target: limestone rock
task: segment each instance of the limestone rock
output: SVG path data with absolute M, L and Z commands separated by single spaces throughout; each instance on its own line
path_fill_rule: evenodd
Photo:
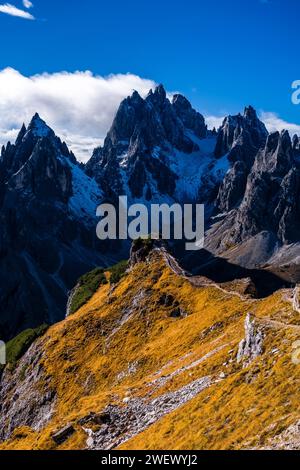
M 258 325 L 256 320 L 254 316 L 249 313 L 246 318 L 245 323 L 245 338 L 240 342 L 239 347 L 237 358 L 238 363 L 243 361 L 246 366 L 263 353 L 263 345 L 264 335 L 262 331 Z

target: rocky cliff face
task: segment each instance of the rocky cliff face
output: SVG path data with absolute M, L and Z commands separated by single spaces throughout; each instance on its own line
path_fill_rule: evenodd
M 217 207 L 222 212 L 227 212 L 234 208 L 240 203 L 245 191 L 247 179 L 255 159 L 258 152 L 265 144 L 268 133 L 264 125 L 258 118 L 255 110 L 250 106 L 245 108 L 244 115 L 228 116 L 224 121 L 218 133 L 215 155 L 219 157 L 227 153 L 231 166 L 221 185 L 217 201 Z
M 292 141 L 287 131 L 271 133 L 267 138 L 264 147 L 259 149 L 251 167 L 246 169 L 245 163 L 241 161 L 235 163 L 224 179 L 219 194 L 219 209 L 227 212 L 222 220 L 214 225 L 207 238 L 207 246 L 215 252 L 222 253 L 231 247 L 230 258 L 235 260 L 239 259 L 245 266 L 249 265 L 249 257 L 251 251 L 252 265 L 263 265 L 268 262 L 277 266 L 291 263 L 295 265 L 296 246 L 300 240 L 299 211 L 299 179 L 300 175 L 299 170 L 298 136 Z M 290 245 L 294 245 L 293 253 L 288 254 Z M 257 257 L 253 256 L 253 250 L 256 250 Z M 242 247 L 238 252 L 238 246 Z
M 39 116 L 35 115 L 27 129 L 23 126 L 14 145 L 8 144 L 2 151 L 0 163 L 1 192 L 0 201 L 0 219 L 1 223 L 0 246 L 0 301 L 1 305 L 0 326 L 0 335 L 3 340 L 9 338 L 27 327 L 37 326 L 45 322 L 52 323 L 63 318 L 67 299 L 67 293 L 74 285 L 79 275 L 105 260 L 95 236 L 96 221 L 95 216 L 96 207 L 101 198 L 101 191 L 95 182 L 88 177 L 76 161 L 74 156 Z

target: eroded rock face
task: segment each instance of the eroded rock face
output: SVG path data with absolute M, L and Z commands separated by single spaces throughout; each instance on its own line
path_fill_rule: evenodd
M 292 242 L 299 239 L 299 205 L 298 200 L 300 175 L 294 157 L 291 140 L 287 131 L 280 134 L 276 132 L 270 135 L 267 140 L 264 150 L 259 153 L 247 182 L 247 186 L 243 200 L 237 214 L 236 222 L 234 228 L 235 235 L 234 236 L 235 241 L 246 239 L 264 230 L 270 230 L 277 234 L 279 240 L 283 242 Z
M 205 138 L 207 135 L 207 128 L 204 117 L 199 113 L 193 109 L 189 101 L 183 96 L 179 94 L 173 96 L 172 104 L 174 109 L 177 115 L 181 120 L 186 128 L 194 131 L 195 135 L 201 139 Z
M 244 193 L 247 181 L 247 176 L 248 172 L 245 163 L 242 161 L 237 161 L 226 175 L 220 187 L 217 203 L 218 209 L 222 212 L 227 212 L 235 207 L 240 203 Z
M 222 220 L 214 225 L 206 237 L 206 246 L 216 254 L 225 253 L 228 248 L 242 246 L 241 251 L 234 254 L 232 260 L 239 263 L 240 253 L 245 261 L 250 258 L 254 259 L 252 254 L 257 253 L 256 260 L 251 266 L 259 267 L 264 265 L 269 261 L 275 265 L 281 260 L 274 255 L 286 246 L 299 243 L 300 237 L 300 166 L 297 152 L 298 138 L 294 138 L 292 143 L 288 131 L 273 132 L 268 136 L 264 148 L 259 149 L 253 164 L 250 169 L 246 168 L 244 160 L 234 164 L 225 177 L 221 185 L 217 202 L 217 209 L 224 214 Z M 261 238 L 269 240 L 268 246 L 261 243 Z M 247 261 L 242 266 L 249 267 Z
M 246 318 L 245 323 L 245 338 L 240 342 L 239 347 L 237 358 L 237 362 L 243 362 L 245 366 L 252 362 L 256 358 L 260 356 L 263 352 L 263 345 L 264 335 L 262 331 L 258 325 L 256 320 L 254 316 L 249 313 Z
M 244 115 L 229 116 L 224 120 L 223 124 L 218 133 L 217 143 L 215 153 L 218 158 L 228 152 L 228 160 L 232 163 L 232 167 L 226 175 L 221 185 L 216 205 L 221 212 L 229 211 L 237 206 L 241 201 L 244 195 L 246 187 L 247 179 L 253 165 L 255 157 L 260 149 L 265 145 L 268 133 L 264 125 L 258 118 L 255 110 L 251 107 L 245 108 Z
M 7 367 L 0 380 L 0 440 L 8 439 L 16 428 L 24 426 L 29 426 L 36 430 L 42 429 L 52 417 L 55 409 L 56 397 L 56 392 L 51 386 L 51 380 L 46 375 L 41 364 L 42 355 L 41 350 L 41 340 L 37 340 L 29 349 L 25 355 L 19 362 L 15 370 L 11 372 Z
M 267 137 L 268 133 L 265 126 L 258 118 L 255 110 L 250 106 L 244 109 L 244 115 L 239 114 L 235 116 L 227 116 L 218 132 L 218 138 L 215 153 L 217 157 L 219 157 L 229 152 L 238 142 L 241 136 L 243 140 L 248 140 L 248 145 L 252 146 L 258 149 L 263 146 Z
M 138 263 L 146 261 L 151 252 L 156 249 L 165 250 L 167 249 L 167 242 L 163 240 L 145 239 L 140 239 L 133 242 L 131 247 L 130 254 L 129 266 L 132 268 Z
M 300 444 L 300 420 L 291 425 L 274 437 L 268 440 L 264 446 L 258 446 L 255 450 L 285 450 L 285 451 L 290 450 L 298 451 Z

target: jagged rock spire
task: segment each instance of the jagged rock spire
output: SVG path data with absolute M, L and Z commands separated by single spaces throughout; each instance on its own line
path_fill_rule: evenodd
M 19 145 L 21 142 L 27 131 L 25 124 L 23 122 L 23 124 L 19 133 L 16 140 L 16 145 Z
M 28 127 L 28 132 L 32 132 L 33 133 L 35 137 L 45 137 L 51 134 L 54 135 L 53 131 L 40 116 L 38 113 L 35 113 Z
M 244 111 L 244 115 L 239 114 L 235 116 L 230 115 L 225 118 L 221 127 L 219 130 L 215 154 L 218 157 L 228 153 L 237 142 L 240 136 L 246 137 L 251 145 L 257 150 L 264 146 L 268 133 L 267 129 L 262 121 L 260 121 L 255 110 L 252 106 L 247 106 Z

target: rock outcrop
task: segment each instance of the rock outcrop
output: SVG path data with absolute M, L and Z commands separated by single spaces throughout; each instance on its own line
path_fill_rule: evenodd
M 255 318 L 252 314 L 248 314 L 245 321 L 245 338 L 240 342 L 238 351 L 237 360 L 239 362 L 243 362 L 244 366 L 249 365 L 253 360 L 262 355 L 263 351 L 263 345 L 264 335 Z

